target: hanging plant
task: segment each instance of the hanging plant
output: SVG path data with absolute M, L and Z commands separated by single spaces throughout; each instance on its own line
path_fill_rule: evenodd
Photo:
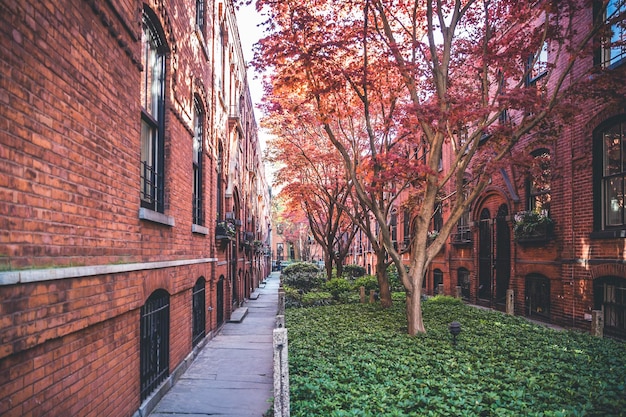
M 535 211 L 523 211 L 517 213 L 514 217 L 515 222 L 513 230 L 515 238 L 519 240 L 528 239 L 535 239 L 540 238 L 547 239 L 552 231 L 553 221 L 546 213 Z

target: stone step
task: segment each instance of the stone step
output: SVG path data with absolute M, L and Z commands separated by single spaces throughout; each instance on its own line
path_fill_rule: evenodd
M 229 320 L 227 321 L 230 323 L 241 323 L 247 314 L 248 312 L 248 308 L 246 307 L 240 307 L 233 311 Z

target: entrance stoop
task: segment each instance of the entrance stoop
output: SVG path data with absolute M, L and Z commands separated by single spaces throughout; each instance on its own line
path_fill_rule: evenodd
M 247 314 L 248 312 L 248 308 L 246 307 L 240 307 L 233 311 L 229 320 L 227 321 L 230 323 L 241 323 Z

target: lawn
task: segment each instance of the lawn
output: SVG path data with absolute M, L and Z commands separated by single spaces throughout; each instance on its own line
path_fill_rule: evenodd
M 287 309 L 286 316 L 289 339 L 291 416 L 377 416 L 626 416 L 626 348 L 623 343 L 576 332 L 552 330 L 517 317 L 508 316 L 498 312 L 481 310 L 447 297 L 436 297 L 422 304 L 427 334 L 411 337 L 406 335 L 407 325 L 402 301 L 387 310 L 368 304 L 343 304 L 330 306 Z M 456 345 L 452 346 L 447 324 L 456 320 L 463 326 Z

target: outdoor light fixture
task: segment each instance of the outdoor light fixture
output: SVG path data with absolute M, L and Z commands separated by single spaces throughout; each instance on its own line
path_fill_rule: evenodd
M 454 321 L 450 323 L 448 327 L 450 332 L 453 337 L 453 345 L 456 346 L 456 339 L 459 334 L 460 334 L 461 330 L 461 325 L 458 321 Z

